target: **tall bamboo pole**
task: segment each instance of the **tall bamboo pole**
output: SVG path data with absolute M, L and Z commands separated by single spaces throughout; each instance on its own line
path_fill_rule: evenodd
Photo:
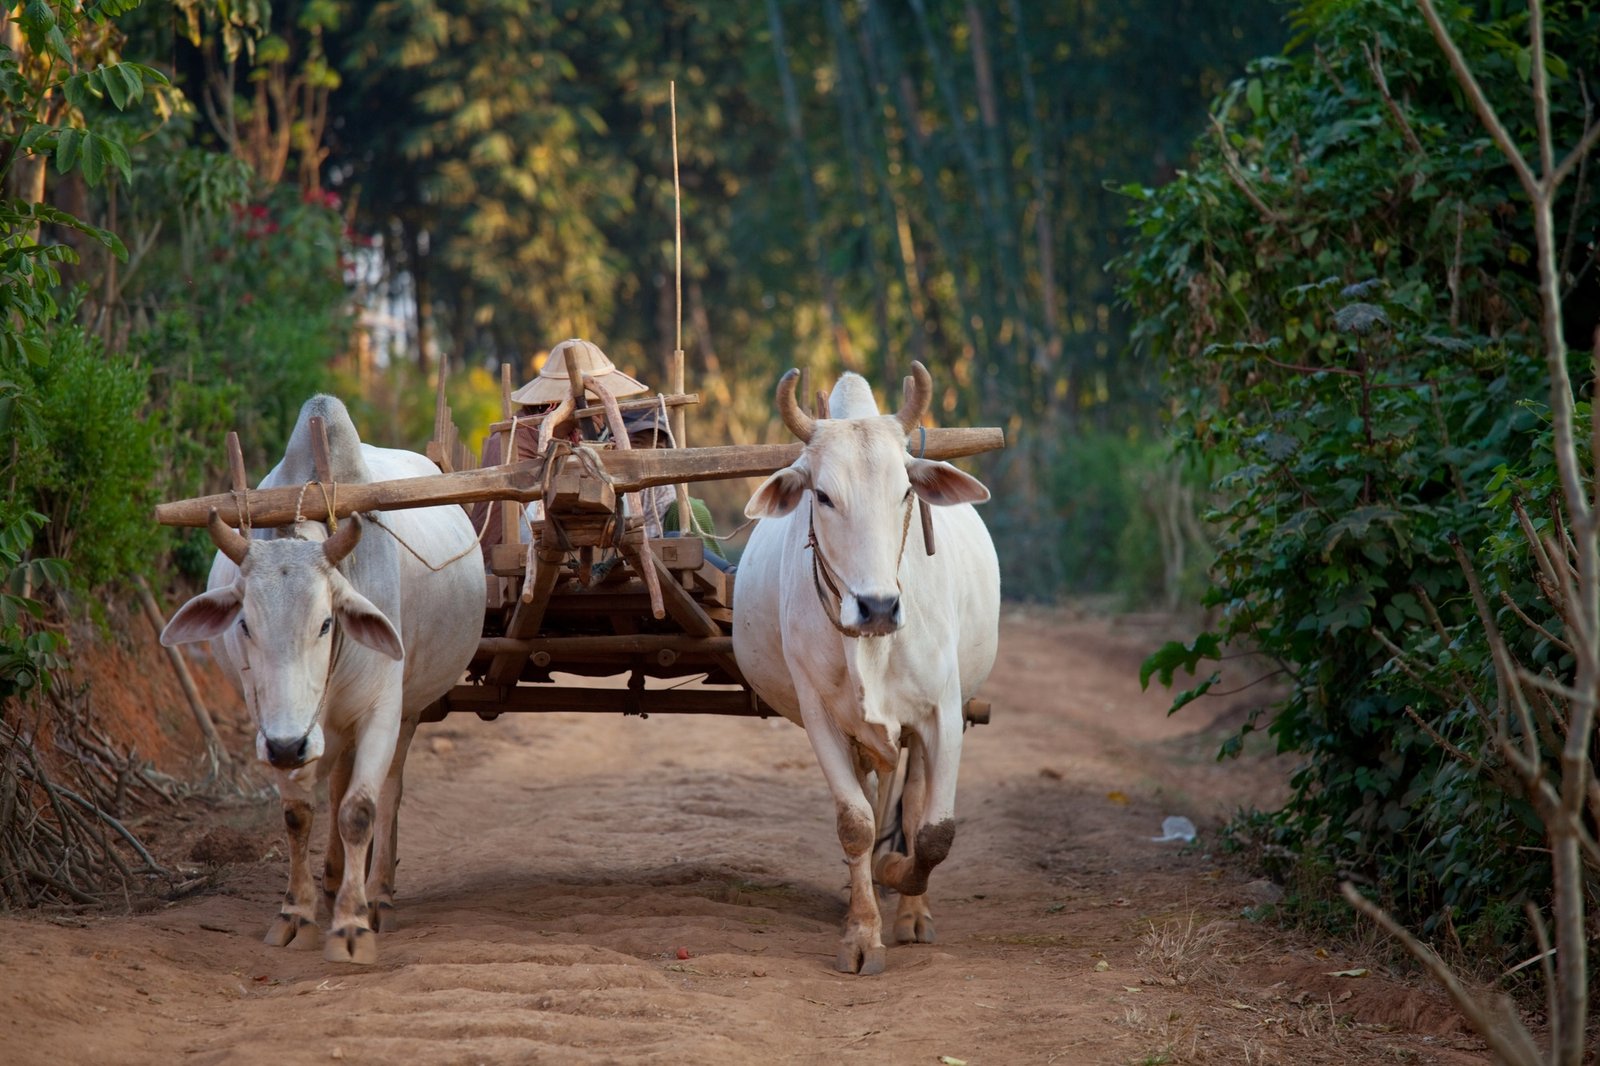
M 673 168 L 674 206 L 675 307 L 675 342 L 670 368 L 670 384 L 674 395 L 683 395 L 685 384 L 685 355 L 682 342 L 682 249 L 681 226 L 681 193 L 675 93 L 675 81 L 669 83 L 669 98 Z M 687 537 L 693 530 L 693 517 L 686 483 L 681 482 L 676 485 L 675 493 L 678 505 L 679 532 Z M 674 443 L 677 448 L 687 448 L 686 431 L 686 412 L 679 406 L 672 413 Z

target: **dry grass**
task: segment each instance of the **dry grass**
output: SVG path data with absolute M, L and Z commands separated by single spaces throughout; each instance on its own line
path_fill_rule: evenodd
M 1165 985 L 1189 985 L 1224 978 L 1232 967 L 1222 949 L 1223 926 L 1216 922 L 1198 925 L 1192 912 L 1185 919 L 1166 921 L 1159 929 L 1151 922 L 1136 955 L 1150 983 Z
M 1372 1061 L 1376 1047 L 1371 1042 L 1385 1027 L 1354 1025 L 1347 1006 L 1335 997 L 1317 999 L 1303 992 L 1296 996 L 1263 992 L 1250 980 L 1247 956 L 1239 956 L 1228 942 L 1229 922 L 1209 921 L 1192 914 L 1149 926 L 1136 953 L 1150 1002 L 1126 1008 L 1120 1021 L 1134 1035 L 1139 1051 L 1127 1060 L 1134 1066 L 1187 1066 L 1191 1064 L 1248 1064 L 1252 1066 L 1320 1066 L 1353 1060 Z M 1415 1055 L 1402 1047 L 1386 1049 L 1396 1062 L 1412 1061 Z M 1356 1035 L 1358 1031 L 1370 1033 L 1366 1042 Z M 1181 1000 L 1173 999 L 1179 988 L 1185 989 Z

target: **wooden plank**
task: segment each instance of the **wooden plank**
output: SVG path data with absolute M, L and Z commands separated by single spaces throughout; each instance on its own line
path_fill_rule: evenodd
M 777 713 L 747 689 L 657 689 L 635 690 L 536 685 L 498 686 L 457 685 L 453 691 L 423 711 L 422 721 L 435 722 L 454 712 L 471 712 L 490 720 L 502 713 L 527 713 L 715 714 L 766 718 Z
M 803 446 L 797 442 L 788 444 L 719 446 L 702 448 L 640 449 L 603 452 L 605 466 L 619 492 L 686 481 L 693 482 L 764 476 L 791 464 L 800 454 Z M 927 457 L 942 460 L 973 455 L 1005 447 L 1004 432 L 998 428 L 979 428 L 928 429 Z
M 501 509 L 501 542 L 505 545 L 515 545 L 520 539 L 520 527 L 523 504 L 508 500 L 503 503 Z M 511 375 L 510 363 L 501 362 L 500 369 L 501 411 L 506 430 L 510 430 L 513 410 L 511 395 L 514 390 Z M 514 461 L 511 449 L 513 444 L 508 435 L 501 443 L 501 465 Z M 492 425 L 489 432 L 491 436 L 497 431 Z
M 638 399 L 620 399 L 616 401 L 619 410 L 625 413 L 638 410 L 656 409 L 663 403 L 670 409 L 700 403 L 700 396 L 696 393 L 661 396 L 650 396 Z M 573 416 L 578 418 L 604 414 L 606 410 L 605 405 L 597 404 L 578 408 L 573 412 Z M 507 432 L 512 425 L 511 414 L 505 411 L 501 421 L 490 424 L 488 433 Z M 519 429 L 537 425 L 543 421 L 543 415 L 530 415 L 519 418 Z
M 700 606 L 661 563 L 658 559 L 643 557 L 639 546 L 624 541 L 619 548 L 638 572 L 647 573 L 647 567 L 653 568 L 659 582 L 664 608 L 684 630 L 694 636 L 706 637 L 722 635 L 720 627 L 706 615 Z
M 659 578 L 663 604 L 667 612 L 689 634 L 702 637 L 721 636 L 722 629 L 691 596 L 658 559 L 641 557 L 636 548 L 625 542 L 619 548 L 635 567 L 642 570 L 645 565 L 654 566 Z M 712 658 L 733 677 L 741 676 L 731 651 L 727 654 L 717 654 Z
M 520 576 L 524 573 L 526 545 L 520 541 L 514 540 L 510 542 L 492 545 L 489 550 L 488 571 L 503 576 Z
M 550 497 L 547 501 L 547 513 L 566 512 L 577 512 L 609 514 L 615 510 L 615 492 L 609 484 L 570 463 L 553 480 Z
M 656 653 L 665 650 L 687 653 L 731 654 L 733 649 L 731 636 L 696 637 L 679 634 L 621 634 L 534 638 L 522 640 L 504 637 L 487 637 L 480 639 L 478 657 L 505 654 L 548 654 L 553 662 L 559 662 L 563 655 L 615 654 L 619 656 Z
M 555 586 L 564 571 L 562 553 L 542 550 L 536 556 L 535 573 L 531 580 L 531 598 L 519 598 L 507 627 L 507 636 L 513 639 L 527 639 L 538 632 Z M 515 683 L 527 658 L 526 654 L 503 653 L 496 655 L 488 671 L 488 680 L 495 685 L 511 685 Z
M 696 571 L 704 564 L 704 541 L 697 537 L 651 539 L 652 552 L 669 571 Z
M 694 587 L 704 590 L 708 598 L 715 604 L 726 607 L 731 607 L 732 599 L 732 577 L 728 574 L 709 563 L 705 563 L 692 573 Z
M 542 496 L 542 458 L 493 468 L 372 483 L 340 485 L 337 515 L 341 518 L 354 511 L 387 510 L 499 499 L 536 500 Z M 602 452 L 615 491 L 628 492 L 658 485 L 763 476 L 789 465 L 801 454 L 801 444 L 743 445 L 685 449 L 641 449 Z M 948 459 L 968 456 L 1004 447 L 1004 432 L 997 428 L 952 428 L 928 430 L 927 458 Z M 233 495 L 225 493 L 157 505 L 154 520 L 163 525 L 203 527 L 214 507 L 228 524 L 238 525 L 239 510 Z M 253 526 L 280 526 L 293 522 L 300 488 L 292 487 L 250 490 L 247 496 Z M 302 512 L 307 519 L 325 519 L 326 505 L 319 494 L 307 494 Z
M 355 511 L 385 510 L 510 498 L 526 501 L 540 498 L 543 460 L 528 460 L 512 466 L 369 483 L 340 485 L 337 514 L 340 519 Z M 154 512 L 158 524 L 203 528 L 213 507 L 229 525 L 239 525 L 240 510 L 232 494 L 227 493 L 157 505 Z M 245 495 L 253 526 L 280 526 L 293 523 L 300 494 L 298 485 L 278 488 L 249 490 Z M 325 519 L 328 511 L 320 493 L 305 493 L 302 515 L 311 520 Z
M 441 472 L 446 474 L 453 473 L 452 465 L 443 445 L 439 442 L 430 440 L 425 446 L 424 455 L 431 461 L 440 468 Z

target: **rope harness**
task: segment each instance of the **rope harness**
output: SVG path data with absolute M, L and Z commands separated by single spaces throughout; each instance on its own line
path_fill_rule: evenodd
M 845 636 L 856 638 L 886 635 L 865 633 L 858 627 L 845 625 L 837 619 L 842 606 L 842 597 L 836 573 L 825 557 L 815 532 L 814 520 L 816 511 L 816 503 L 814 494 L 808 519 L 807 550 L 812 552 L 813 585 L 824 613 L 835 629 Z M 912 499 L 908 498 L 902 525 L 902 533 L 895 566 L 897 595 L 902 591 L 899 574 L 907 541 L 913 507 Z M 830 606 L 829 592 L 833 601 Z

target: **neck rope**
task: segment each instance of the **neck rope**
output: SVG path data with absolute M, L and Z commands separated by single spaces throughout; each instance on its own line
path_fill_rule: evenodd
M 836 630 L 845 636 L 855 638 L 887 635 L 864 633 L 858 626 L 846 626 L 838 620 L 842 605 L 842 596 L 836 571 L 826 559 L 816 535 L 814 523 L 816 505 L 814 493 L 808 518 L 807 550 L 812 552 L 813 585 L 825 615 Z M 908 495 L 902 526 L 902 533 L 895 566 L 897 593 L 902 591 L 899 574 L 907 539 L 913 506 L 912 498 Z

